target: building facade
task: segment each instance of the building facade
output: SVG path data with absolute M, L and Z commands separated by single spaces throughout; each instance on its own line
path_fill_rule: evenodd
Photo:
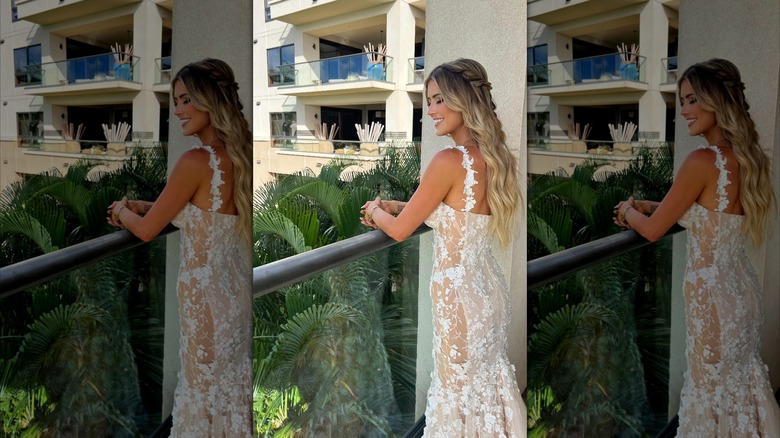
M 0 103 L 3 115 L 0 121 L 0 188 L 27 174 L 35 174 L 55 168 L 64 173 L 69 165 L 81 158 L 88 157 L 102 161 L 109 169 L 125 158 L 135 143 L 167 141 L 168 119 L 172 15 L 172 0 L 138 0 L 116 1 L 88 0 L 63 1 L 31 0 L 5 0 L 0 11 L 2 74 L 0 84 Z

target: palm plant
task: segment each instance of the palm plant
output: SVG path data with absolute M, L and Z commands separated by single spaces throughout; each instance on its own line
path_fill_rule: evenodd
M 255 301 L 255 401 L 258 430 L 262 435 L 274 433 L 280 436 L 327 434 L 331 432 L 357 436 L 384 436 L 402 431 L 411 422 L 414 408 L 414 360 L 416 332 L 411 314 L 416 318 L 416 243 L 405 242 L 261 298 Z M 385 198 L 408 199 L 416 187 L 419 174 L 419 156 L 412 150 L 401 153 L 392 152 L 373 169 L 363 172 L 344 172 L 347 163 L 335 162 L 323 167 L 319 175 L 303 171 L 267 184 L 255 195 L 255 263 L 261 264 L 350 237 L 367 230 L 357 221 L 362 204 L 380 194 Z
M 664 309 L 658 314 L 658 303 L 668 302 L 668 275 L 664 276 L 661 258 L 668 255 L 668 245 L 663 243 L 616 258 L 553 283 L 529 291 L 529 426 L 531 435 L 597 433 L 601 436 L 635 436 L 657 427 L 660 418 L 666 414 L 665 403 L 668 369 L 668 314 Z M 595 178 L 600 162 L 588 161 L 577 167 L 570 178 L 561 171 L 534 178 L 529 185 L 528 242 L 529 260 L 620 231 L 611 221 L 613 206 L 630 195 L 647 199 L 659 199 L 671 184 L 671 149 L 645 149 L 625 170 L 608 175 L 602 179 Z
M 146 303 L 140 306 L 135 292 L 150 293 L 154 285 L 142 272 L 149 272 L 148 262 L 160 257 L 154 248 L 145 247 L 135 252 L 127 252 L 99 262 L 0 301 L 3 318 L 0 329 L 5 335 L 0 344 L 0 363 L 5 370 L 0 381 L 0 406 L 3 416 L 10 419 L 4 432 L 42 434 L 55 430 L 65 433 L 135 435 L 150 421 L 143 409 L 140 382 L 159 388 L 161 363 L 146 353 L 159 347 L 161 331 Z M 84 161 L 70 167 L 65 176 L 53 171 L 13 184 L 0 195 L 0 243 L 4 265 L 49 252 L 114 231 L 104 220 L 106 206 L 134 188 L 160 191 L 164 181 L 165 158 L 159 148 L 137 153 L 118 170 L 98 178 L 93 176 L 94 163 Z M 138 177 L 155 179 L 156 180 L 137 182 Z M 140 313 L 128 317 L 129 308 Z M 138 366 L 144 371 L 139 379 Z

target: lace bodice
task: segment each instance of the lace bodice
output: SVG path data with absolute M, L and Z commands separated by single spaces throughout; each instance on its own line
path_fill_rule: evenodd
M 203 210 L 188 202 L 172 222 L 181 230 L 181 257 L 178 285 L 179 312 L 181 333 L 180 346 L 181 369 L 174 399 L 172 435 L 184 437 L 223 437 L 252 436 L 252 334 L 251 263 L 250 249 L 235 226 L 239 216 L 218 213 L 222 203 L 220 187 L 223 183 L 219 160 L 212 147 L 203 146 L 210 154 L 209 164 L 212 171 L 210 209 Z
M 740 230 L 744 216 L 724 213 L 729 204 L 726 188 L 730 183 L 725 158 L 716 146 L 706 146 L 716 153 L 716 165 L 719 170 L 717 189 L 718 205 L 714 212 L 695 202 L 678 222 L 687 229 L 687 261 L 684 282 L 684 293 L 687 333 L 686 352 L 688 367 L 681 397 L 679 437 L 780 436 L 780 412 L 771 392 L 767 368 L 760 359 L 760 336 L 763 317 L 761 282 L 746 252 L 749 237 Z
M 526 414 L 515 377 L 515 370 L 506 357 L 509 317 L 509 291 L 503 274 L 493 254 L 493 239 L 488 230 L 490 216 L 472 213 L 475 203 L 473 187 L 477 183 L 472 165 L 473 160 L 464 146 L 453 146 L 463 153 L 462 165 L 466 172 L 464 184 L 465 211 L 456 210 L 442 202 L 425 222 L 434 229 L 434 261 L 430 289 L 432 301 L 434 335 L 433 340 L 434 369 L 427 402 L 425 437 L 523 437 L 526 433 Z

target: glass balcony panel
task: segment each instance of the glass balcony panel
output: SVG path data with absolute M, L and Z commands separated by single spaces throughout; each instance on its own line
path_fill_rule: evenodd
M 403 436 L 415 421 L 417 310 L 419 255 L 419 238 L 415 237 L 327 271 L 312 278 L 255 299 L 255 367 L 254 414 L 259 436 L 271 436 L 282 429 L 296 436 L 313 436 L 317 430 L 338 431 L 338 436 Z
M 676 84 L 677 80 L 678 66 L 678 62 L 677 57 L 671 57 L 667 58 L 662 58 L 662 76 L 661 76 L 664 80 L 663 84 Z
M 171 56 L 159 58 L 155 60 L 156 69 L 155 84 L 169 84 L 172 78 L 171 65 Z
M 409 65 L 408 84 L 422 84 L 425 78 L 424 76 L 425 72 L 424 73 L 425 65 L 424 56 L 419 57 L 411 58 L 409 60 Z
M 117 53 L 104 54 L 47 63 L 39 65 L 41 72 L 41 86 L 69 85 L 120 80 L 135 82 L 139 82 L 139 66 L 140 58 Z M 123 55 L 129 62 L 119 61 Z
M 645 82 L 645 57 L 622 52 L 613 54 L 591 57 L 556 63 L 546 65 L 546 73 L 542 65 L 529 67 L 529 77 L 533 72 L 535 84 L 551 86 L 583 84 L 596 82 L 617 81 L 630 81 Z M 634 62 L 625 62 L 621 60 L 634 55 Z M 529 86 L 535 85 L 529 81 Z M 546 76 L 546 84 L 543 82 Z
M 295 64 L 291 66 L 282 66 L 269 73 L 269 84 L 304 86 L 341 83 L 371 80 L 386 81 L 392 81 L 393 73 L 393 62 L 392 57 L 375 53 L 362 53 L 358 54 L 337 57 Z M 369 62 L 370 56 L 377 57 L 383 57 L 384 62 Z
M 661 240 L 587 268 L 553 282 L 528 291 L 528 314 L 529 340 L 528 363 L 528 399 L 529 433 L 544 434 L 565 426 L 569 434 L 581 436 L 655 436 L 668 422 L 669 349 L 670 335 L 672 238 L 668 236 Z
M 0 415 L 4 420 L 0 435 L 7 436 L 37 435 L 35 431 L 89 431 L 89 436 L 148 436 L 161 424 L 162 394 L 166 238 L 164 236 L 149 243 L 104 259 L 65 275 L 0 300 L 0 392 Z M 7 252 L 2 259 L 10 264 L 37 255 L 40 250 L 29 251 L 30 245 L 6 233 L 4 243 L 17 242 L 12 245 L 19 258 Z

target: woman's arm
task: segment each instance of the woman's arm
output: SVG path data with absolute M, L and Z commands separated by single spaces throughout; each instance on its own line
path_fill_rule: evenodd
M 199 150 L 195 149 L 186 152 L 177 162 L 162 192 L 156 201 L 150 205 L 146 213 L 141 217 L 134 209 L 140 207 L 145 210 L 147 204 L 143 201 L 129 201 L 125 198 L 117 203 L 112 209 L 112 218 L 144 241 L 149 241 L 156 237 L 159 233 L 184 207 L 189 202 L 202 182 L 203 178 L 193 178 L 192 175 L 208 175 L 208 157 Z M 141 204 L 130 205 L 137 202 Z
M 385 210 L 382 205 L 382 201 L 378 198 L 367 205 L 365 209 L 373 223 L 396 241 L 402 241 L 412 234 L 446 197 L 455 182 L 453 169 L 462 169 L 462 153 L 455 149 L 446 149 L 436 154 L 426 169 L 421 179 L 420 185 L 408 202 L 393 201 L 390 205 L 391 210 L 394 206 L 399 215 L 394 216 Z
M 676 176 L 669 192 L 659 204 L 648 201 L 639 201 L 645 203 L 636 206 L 637 201 L 627 202 L 622 203 L 619 208 L 618 219 L 626 224 L 650 241 L 656 241 L 665 235 L 668 230 L 674 225 L 699 197 L 707 184 L 708 180 L 705 176 L 714 166 L 714 158 L 709 155 L 707 149 L 701 149 L 693 152 L 686 158 Z M 643 211 L 651 211 L 651 216 L 644 216 Z

